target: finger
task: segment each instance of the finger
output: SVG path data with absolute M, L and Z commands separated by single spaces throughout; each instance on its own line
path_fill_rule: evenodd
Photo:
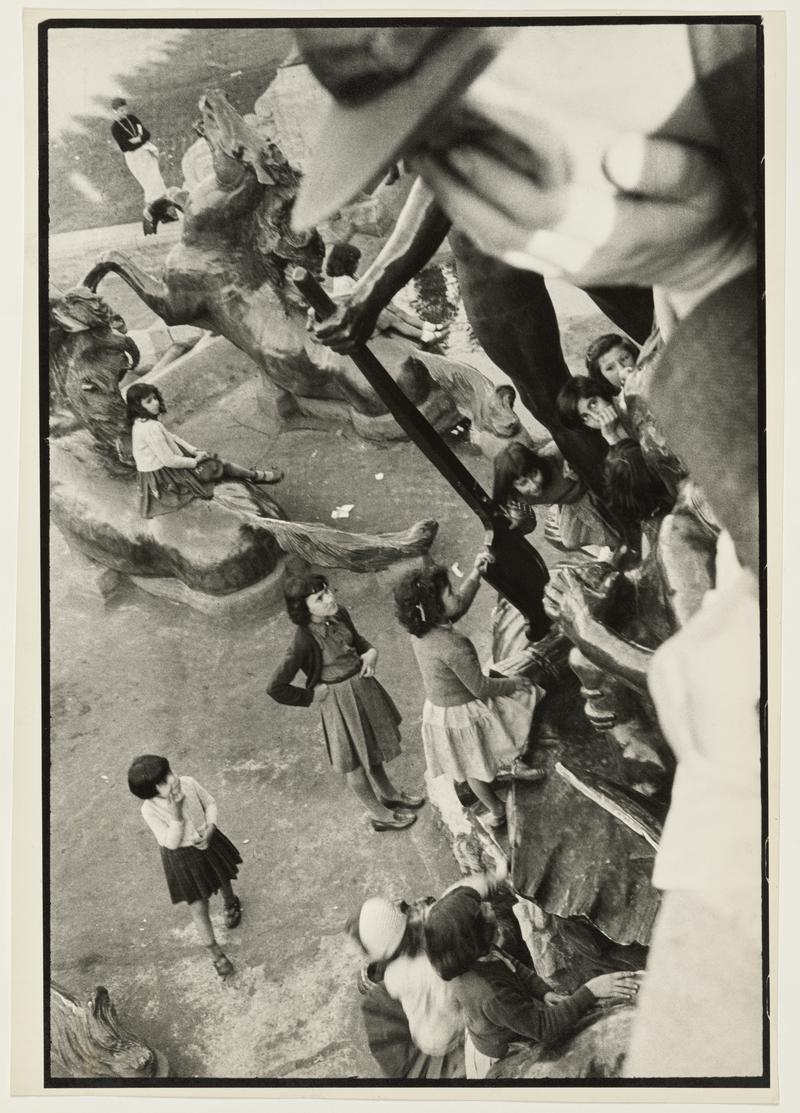
M 727 189 L 727 177 L 720 159 L 716 153 L 694 146 L 663 138 L 646 137 L 638 133 L 626 133 L 613 140 L 606 151 L 603 162 L 604 173 L 611 183 L 628 192 L 634 192 L 650 198 L 673 202 L 700 201 L 704 207 L 712 207 Z
M 438 162 L 426 156 L 418 156 L 415 160 L 417 170 L 434 192 L 438 200 L 456 226 L 460 228 L 485 252 L 495 254 L 522 249 L 525 237 L 524 232 L 495 208 L 477 196 Z
M 540 178 L 525 176 L 494 156 L 472 146 L 461 146 L 449 150 L 446 156 L 448 167 L 477 194 L 521 227 L 550 226 L 557 224 L 564 214 L 567 191 L 543 189 Z

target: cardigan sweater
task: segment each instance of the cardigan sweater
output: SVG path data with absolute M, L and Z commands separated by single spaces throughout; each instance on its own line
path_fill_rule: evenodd
M 492 1058 L 503 1058 L 513 1041 L 525 1039 L 538 1043 L 549 1043 L 571 1031 L 579 1019 L 592 1008 L 596 1000 L 591 991 L 584 986 L 558 1004 L 548 1005 L 542 999 L 550 987 L 528 969 L 509 956 L 493 957 L 491 952 L 483 959 L 479 959 L 467 973 L 453 979 L 455 995 L 464 1010 L 467 1028 L 477 1050 Z
M 157 419 L 136 418 L 132 428 L 132 451 L 138 472 L 153 472 L 163 467 L 182 468 L 191 468 L 198 450 L 176 434 L 169 432 Z M 187 450 L 191 455 L 181 452 L 181 446 Z
M 307 626 L 298 626 L 293 642 L 286 652 L 282 661 L 273 674 L 267 686 L 267 692 L 276 702 L 291 706 L 309 706 L 313 700 L 313 689 L 320 682 L 322 667 L 322 649 Z M 341 606 L 334 617 L 340 621 L 349 629 L 353 636 L 353 644 L 358 654 L 362 655 L 372 648 L 371 644 L 357 632 L 347 610 Z M 304 688 L 291 684 L 299 671 L 305 673 L 306 683 Z
M 516 679 L 487 677 L 482 671 L 475 647 L 468 638 L 451 627 L 435 627 L 421 637 L 412 637 L 412 645 L 420 669 L 426 697 L 431 704 L 441 707 L 459 706 L 477 699 L 485 702 L 491 698 L 516 692 L 518 685 Z
M 179 848 L 191 846 L 201 840 L 201 830 L 210 823 L 216 825 L 217 815 L 217 806 L 213 797 L 193 777 L 180 775 L 181 789 L 185 798 L 183 808 L 183 832 Z M 141 814 L 161 846 L 166 846 L 167 834 L 173 821 L 168 811 L 166 801 L 157 796 L 142 803 Z

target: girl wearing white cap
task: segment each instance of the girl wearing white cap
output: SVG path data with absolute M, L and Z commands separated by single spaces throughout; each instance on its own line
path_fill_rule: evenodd
M 464 1016 L 452 990 L 433 969 L 424 951 L 423 926 L 425 910 L 434 901 L 428 897 L 411 905 L 381 897 L 372 897 L 365 901 L 346 929 L 369 964 L 362 973 L 361 988 L 365 996 L 362 1007 L 370 1049 L 388 1077 L 436 1078 L 464 1076 L 463 1048 Z

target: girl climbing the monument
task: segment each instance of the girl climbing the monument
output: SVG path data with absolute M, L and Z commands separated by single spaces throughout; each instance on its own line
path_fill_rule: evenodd
M 498 936 L 496 915 L 487 900 L 494 879 L 477 875 L 452 888 L 427 910 L 424 929 L 426 950 L 433 968 L 451 989 L 465 1016 L 465 1062 L 467 1079 L 484 1079 L 491 1066 L 508 1054 L 511 1044 L 521 1040 L 538 1044 L 550 1044 L 574 1031 L 582 1017 L 601 1001 L 605 1003 L 634 1002 L 643 972 L 623 971 L 603 974 L 589 980 L 570 995 L 555 993 L 549 984 L 503 949 Z
M 319 707 L 328 756 L 333 768 L 344 776 L 349 786 L 369 814 L 375 831 L 409 828 L 417 818 L 415 810 L 423 805 L 424 799 L 395 788 L 383 766 L 400 753 L 400 715 L 391 698 L 374 675 L 379 652 L 357 631 L 347 610 L 339 604 L 325 577 L 301 569 L 288 577 L 284 589 L 287 614 L 297 628 L 293 640 L 268 684 L 267 692 L 276 702 L 290 706 L 308 707 L 313 703 Z M 293 683 L 299 671 L 304 674 L 305 683 L 302 687 Z
M 400 623 L 410 633 L 426 696 L 422 716 L 422 738 L 428 770 L 431 778 L 446 774 L 458 782 L 465 781 L 488 811 L 481 821 L 492 829 L 502 827 L 506 821 L 505 805 L 493 785 L 502 767 L 510 767 L 512 778 L 534 781 L 544 779 L 544 772 L 528 767 L 519 759 L 527 744 L 539 690 L 527 677 L 487 677 L 482 671 L 474 644 L 453 625 L 471 606 L 491 556 L 483 551 L 475 558 L 474 567 L 458 590 L 453 587 L 447 568 L 436 566 L 407 574 L 395 590 L 396 615 Z
M 280 469 L 258 470 L 246 468 L 223 460 L 217 456 L 195 447 L 165 428 L 160 419 L 167 407 L 158 388 L 149 383 L 138 382 L 131 385 L 126 392 L 127 413 L 131 428 L 132 450 L 138 473 L 140 510 L 143 517 L 148 518 L 178 510 L 197 498 L 211 500 L 215 483 L 227 479 L 239 479 L 258 484 L 274 484 L 283 480 L 284 474 Z
M 538 453 L 518 442 L 511 442 L 494 457 L 493 499 L 502 507 L 516 528 L 528 533 L 535 528 L 536 520 L 533 508 L 542 505 L 554 507 L 558 516 L 553 528 L 546 527 L 546 538 L 568 550 L 580 549 L 584 546 L 616 546 L 618 539 L 598 514 L 585 487 L 554 446 Z
M 225 926 L 230 929 L 237 927 L 241 919 L 241 903 L 230 882 L 237 877 L 241 857 L 236 847 L 217 827 L 217 805 L 212 795 L 192 777 L 175 775 L 166 757 L 155 755 L 142 755 L 133 760 L 128 772 L 128 783 L 131 793 L 142 801 L 141 814 L 159 844 L 170 897 L 173 904 L 187 903 L 200 941 L 209 950 L 216 972 L 224 978 L 233 973 L 234 967 L 217 942 L 209 914 L 209 898 L 218 891 L 222 891 Z

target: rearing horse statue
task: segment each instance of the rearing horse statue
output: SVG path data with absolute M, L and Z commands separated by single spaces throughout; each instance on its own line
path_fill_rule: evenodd
M 218 332 L 247 354 L 279 391 L 277 404 L 280 417 L 294 425 L 341 425 L 344 417 L 365 437 L 396 438 L 402 435 L 384 404 L 346 357 L 338 356 L 319 344 L 306 329 L 306 311 L 287 276 L 298 265 L 319 276 L 326 247 L 317 231 L 294 233 L 289 222 L 300 177 L 275 144 L 240 117 L 221 92 L 208 92 L 200 100 L 205 136 L 212 150 L 213 173 L 195 187 L 186 200 L 181 241 L 168 254 L 160 279 L 146 272 L 122 252 L 108 251 L 83 280 L 94 291 L 106 273 L 117 273 L 153 311 L 169 325 L 192 324 Z M 460 420 L 455 406 L 430 374 L 430 366 L 455 363 L 416 349 L 403 338 L 377 336 L 372 344 L 376 354 L 408 396 L 438 429 L 448 429 Z

